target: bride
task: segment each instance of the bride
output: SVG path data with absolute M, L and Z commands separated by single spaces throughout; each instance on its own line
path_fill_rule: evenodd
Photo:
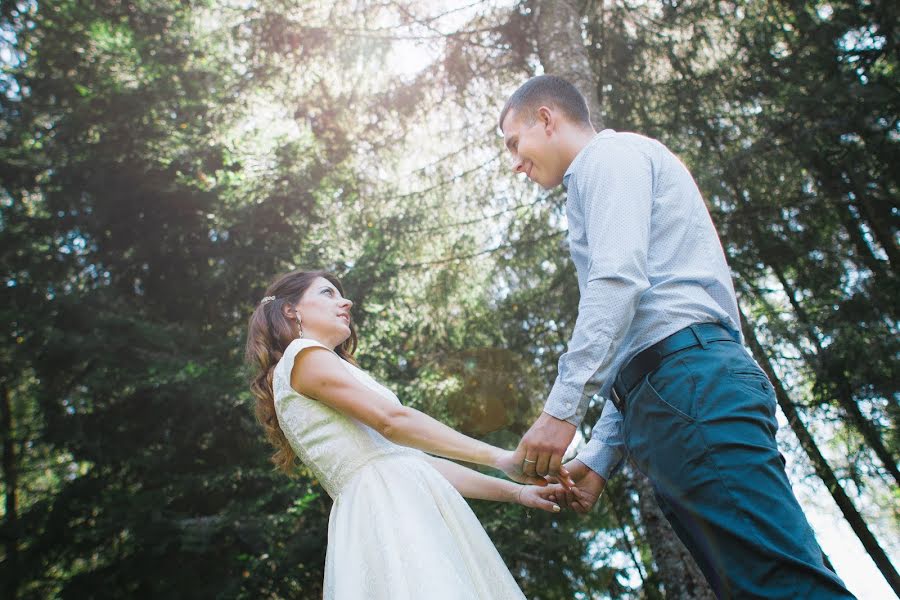
M 463 497 L 514 503 L 553 512 L 561 510 L 555 500 L 564 488 L 538 480 L 524 481 L 526 486 L 486 475 L 432 455 L 495 467 L 520 480 L 512 453 L 465 436 L 421 412 L 402 405 L 395 395 L 354 364 L 353 353 L 358 342 L 350 314 L 352 302 L 344 297 L 339 279 L 325 272 L 291 272 L 275 280 L 250 318 L 245 356 L 256 372 L 250 387 L 256 399 L 256 414 L 275 450 L 272 462 L 289 474 L 297 457 L 307 466 L 334 500 L 329 522 L 323 598 L 342 600 L 369 598 L 395 600 L 420 598 L 445 599 L 519 599 L 524 597 L 493 544 Z

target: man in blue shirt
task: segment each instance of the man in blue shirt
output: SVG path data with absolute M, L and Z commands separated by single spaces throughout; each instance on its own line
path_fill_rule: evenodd
M 579 488 L 566 501 L 578 512 L 589 510 L 627 454 L 652 481 L 660 506 L 720 598 L 852 598 L 838 577 L 823 565 L 822 553 L 788 482 L 776 443 L 776 402 L 771 384 L 742 346 L 737 303 L 724 253 L 700 192 L 686 167 L 660 142 L 635 134 L 593 129 L 585 99 L 568 81 L 550 75 L 531 78 L 512 95 L 500 115 L 500 126 L 517 171 L 548 190 L 562 183 L 566 187 L 569 249 L 577 271 L 580 296 L 578 316 L 567 351 L 560 357 L 557 377 L 541 415 L 516 449 L 525 476 L 555 475 L 592 398 L 595 394 L 609 398 L 586 446 L 565 466 Z

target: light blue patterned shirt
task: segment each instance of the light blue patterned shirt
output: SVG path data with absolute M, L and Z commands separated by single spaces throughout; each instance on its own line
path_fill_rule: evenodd
M 567 193 L 568 241 L 578 277 L 580 297 L 578 315 L 568 350 L 559 358 L 558 375 L 543 411 L 577 425 L 582 421 L 591 397 L 598 393 L 608 399 L 616 373 L 636 354 L 690 324 L 718 321 L 740 332 L 737 304 L 729 270 L 718 236 L 697 186 L 684 164 L 660 142 L 637 134 L 606 130 L 601 131 L 578 153 L 563 177 Z M 621 462 L 624 453 L 620 413 L 607 401 L 589 441 L 577 458 L 607 480 Z

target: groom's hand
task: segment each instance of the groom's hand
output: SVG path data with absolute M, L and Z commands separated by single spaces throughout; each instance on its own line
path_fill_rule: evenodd
M 522 467 L 523 475 L 544 477 L 548 475 L 555 476 L 559 475 L 563 455 L 572 441 L 576 431 L 576 426 L 564 420 L 558 419 L 543 411 L 540 416 L 521 440 L 515 453 L 515 458 Z
M 575 486 L 565 490 L 556 496 L 557 503 L 564 508 L 569 508 L 580 514 L 588 513 L 601 495 L 607 480 L 589 468 L 576 458 L 565 464 L 563 468 L 567 469 Z

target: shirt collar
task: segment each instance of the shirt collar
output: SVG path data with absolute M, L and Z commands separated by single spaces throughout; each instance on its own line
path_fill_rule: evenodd
M 563 176 L 563 185 L 567 190 L 569 180 L 579 166 L 587 152 L 588 148 L 595 144 L 600 139 L 609 137 L 616 132 L 612 129 L 604 129 L 598 133 L 581 149 L 573 160 Z

